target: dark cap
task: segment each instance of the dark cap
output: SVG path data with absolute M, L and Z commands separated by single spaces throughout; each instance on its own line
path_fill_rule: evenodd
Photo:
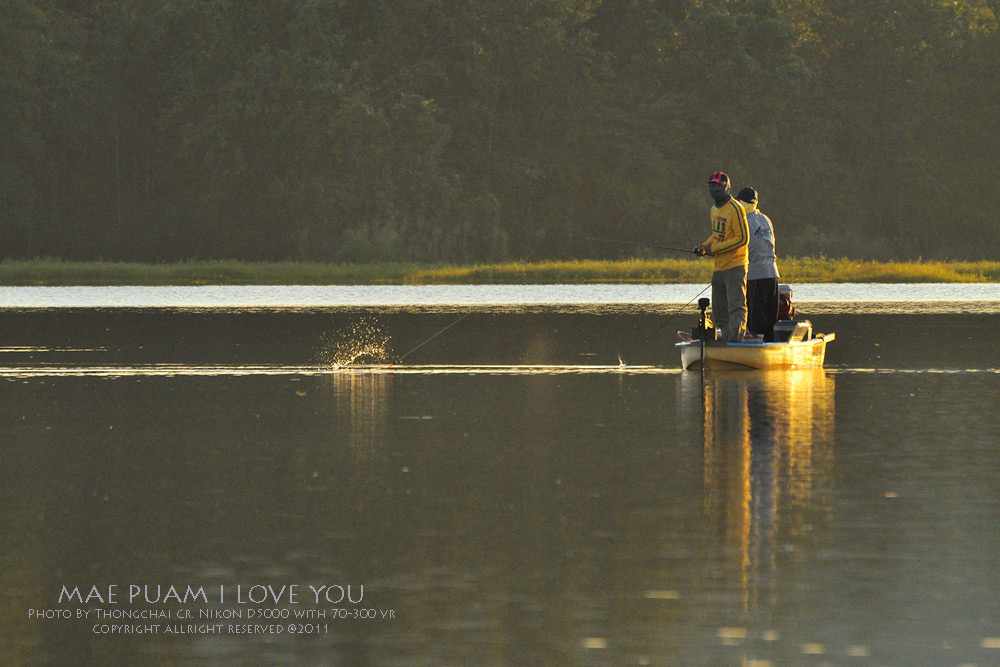
M 712 174 L 709 180 L 709 184 L 713 184 L 717 183 L 721 184 L 725 184 L 729 183 L 729 177 L 723 172 L 719 171 Z
M 748 203 L 750 203 L 758 201 L 758 192 L 753 188 L 748 186 L 741 189 L 737 196 L 738 200 Z

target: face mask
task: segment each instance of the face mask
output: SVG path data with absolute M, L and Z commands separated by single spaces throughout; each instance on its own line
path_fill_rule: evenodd
M 730 199 L 730 194 L 731 190 L 728 184 L 723 187 L 714 185 L 710 185 L 710 194 L 718 206 L 721 205 Z

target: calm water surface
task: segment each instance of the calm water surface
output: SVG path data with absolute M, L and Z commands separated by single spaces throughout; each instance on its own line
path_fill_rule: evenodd
M 1000 314 L 941 305 L 919 314 L 814 310 L 817 330 L 837 332 L 825 371 L 683 374 L 669 340 L 694 319 L 663 310 L 478 309 L 458 304 L 433 310 L 340 306 L 331 309 L 25 308 L 5 311 L 0 363 L 2 402 L 0 600 L 0 663 L 5 664 L 657 665 L 991 665 L 1000 663 L 1000 354 L 992 343 Z M 309 586 L 350 586 L 355 601 L 315 603 Z M 156 599 L 157 585 L 205 590 L 204 600 Z M 170 613 L 171 619 L 94 618 L 99 612 Z M 59 601 L 62 586 L 79 587 L 88 601 Z M 249 609 L 265 609 L 290 618 L 248 618 Z M 39 618 L 29 612 L 67 611 L 73 618 Z M 313 624 L 314 634 L 289 633 L 290 624 Z M 200 613 L 243 614 L 237 619 L 198 619 Z M 122 629 L 157 625 L 156 634 L 122 633 Z M 248 605 L 249 595 L 279 598 Z M 129 602 L 129 585 L 143 592 Z
M 688 303 L 709 292 L 707 285 L 592 284 L 588 285 L 443 285 L 421 286 L 175 286 L 149 287 L 132 286 L 26 287 L 0 287 L 0 303 L 9 308 L 205 307 L 209 308 L 374 307 L 529 305 L 561 306 L 582 305 L 588 310 L 613 306 L 641 306 Z M 968 284 L 803 284 L 793 286 L 796 301 L 821 304 L 846 302 L 867 304 L 909 302 L 962 302 L 968 304 L 991 303 L 993 309 L 1000 308 L 1000 284 L 996 283 Z

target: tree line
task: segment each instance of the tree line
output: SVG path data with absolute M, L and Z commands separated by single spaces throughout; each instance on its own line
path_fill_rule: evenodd
M 774 220 L 779 253 L 886 259 L 981 259 L 994 256 L 1000 237 L 992 199 L 998 172 L 999 0 L 143 0 L 0 0 L 0 248 L 4 257 L 167 261 L 179 259 L 492 261 L 506 259 L 621 257 L 635 248 L 594 243 L 591 236 L 691 246 L 708 236 L 707 175 L 720 169 L 761 193 L 761 209 Z

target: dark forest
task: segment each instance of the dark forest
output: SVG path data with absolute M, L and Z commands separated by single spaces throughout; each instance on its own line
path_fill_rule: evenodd
M 176 0 L 0 0 L 0 251 L 3 257 L 164 261 L 200 259 L 344 261 L 397 260 L 466 262 L 627 256 L 635 248 L 591 242 L 589 236 L 692 246 L 708 235 L 707 176 L 720 169 L 760 192 L 760 208 L 773 219 L 781 254 L 879 259 L 983 259 L 995 257 L 1000 238 L 994 205 L 1000 151 L 999 0 Z

